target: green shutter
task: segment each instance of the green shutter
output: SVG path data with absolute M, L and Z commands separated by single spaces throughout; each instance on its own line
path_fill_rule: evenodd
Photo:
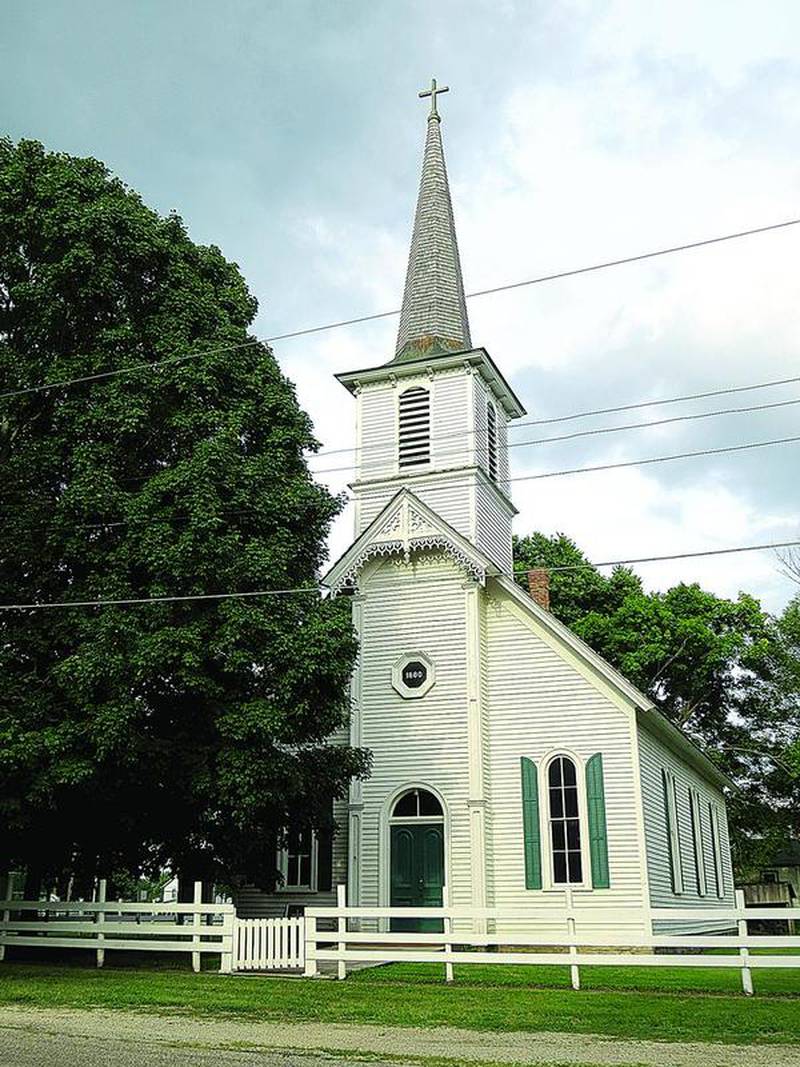
M 586 766 L 586 781 L 590 853 L 591 859 L 592 883 L 594 888 L 610 888 L 609 870 L 602 754 L 598 753 L 590 758 Z
M 540 828 L 539 823 L 539 805 L 536 764 L 531 760 L 522 756 L 521 765 L 522 799 L 525 860 L 525 881 L 527 889 L 542 889 Z

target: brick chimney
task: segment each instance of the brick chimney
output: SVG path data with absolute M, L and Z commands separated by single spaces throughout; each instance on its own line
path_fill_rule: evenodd
M 550 605 L 549 572 L 545 569 L 541 568 L 532 569 L 527 572 L 529 591 L 531 598 L 542 608 L 549 611 Z

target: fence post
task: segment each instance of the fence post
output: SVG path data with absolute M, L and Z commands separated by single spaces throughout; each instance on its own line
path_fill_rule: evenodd
M 346 949 L 346 943 L 347 917 L 339 915 L 337 919 L 337 925 L 338 939 L 337 946 L 340 957 L 337 966 L 337 976 L 340 981 L 346 978 L 346 961 L 343 955 Z M 337 907 L 340 909 L 346 908 L 347 904 L 346 895 L 346 884 L 337 884 Z
M 443 909 L 443 931 L 448 935 L 452 935 L 452 918 L 449 914 L 450 901 L 449 898 L 449 887 L 445 884 L 442 891 Z M 448 984 L 454 982 L 454 967 L 451 959 L 448 959 L 445 964 L 445 979 Z M 446 941 L 444 947 L 446 955 L 450 956 L 452 952 L 452 942 Z
M 106 904 L 107 883 L 107 879 L 99 879 L 97 897 L 97 902 L 102 905 Z M 102 931 L 105 921 L 105 912 L 102 908 L 97 912 L 96 919 L 96 924 L 101 928 L 96 935 L 99 942 L 104 942 L 104 935 Z M 105 957 L 105 949 L 98 948 L 96 954 L 96 963 L 98 968 L 103 968 Z
M 194 888 L 193 901 L 196 909 L 193 913 L 192 918 L 193 935 L 192 940 L 193 949 L 192 956 L 192 968 L 195 973 L 200 972 L 201 966 L 201 955 L 198 949 L 200 942 L 200 930 L 202 917 L 199 907 L 202 903 L 202 881 L 194 881 Z
M 749 949 L 742 944 L 739 951 L 742 962 L 741 974 L 743 990 L 746 996 L 753 995 L 753 988 L 752 973 L 749 966 Z M 743 917 L 746 905 L 743 890 L 736 890 L 735 895 L 736 908 L 742 915 L 737 921 L 737 930 L 740 937 L 746 937 L 748 933 L 748 926 L 747 919 Z
M 220 973 L 228 974 L 232 973 L 234 966 L 234 954 L 236 950 L 236 914 L 232 911 L 222 913 L 222 938 L 220 966 Z
M 315 916 L 306 914 L 305 919 L 305 964 L 304 973 L 305 977 L 315 977 L 317 974 L 317 961 L 316 957 L 317 951 L 317 921 Z
M 576 933 L 576 925 L 574 915 L 573 893 L 572 889 L 569 885 L 565 891 L 565 901 L 567 912 L 567 932 L 570 943 L 569 948 L 569 955 L 573 960 L 577 955 L 577 947 L 575 943 Z M 570 966 L 571 985 L 574 990 L 580 990 L 580 976 L 579 967 L 576 962 L 572 962 Z

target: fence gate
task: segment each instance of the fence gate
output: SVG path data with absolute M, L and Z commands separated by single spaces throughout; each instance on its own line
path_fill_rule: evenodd
M 304 967 L 305 925 L 303 917 L 284 918 L 241 919 L 237 917 L 234 924 L 233 949 L 233 970 L 273 970 L 300 969 Z

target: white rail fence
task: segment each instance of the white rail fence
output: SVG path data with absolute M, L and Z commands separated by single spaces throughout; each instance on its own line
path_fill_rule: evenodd
M 212 953 L 221 956 L 220 970 L 224 973 L 232 971 L 235 915 L 234 905 L 203 903 L 201 897 L 201 882 L 195 883 L 193 903 L 106 901 L 106 882 L 101 879 L 97 900 L 92 902 L 75 901 L 69 902 L 7 899 L 0 903 L 0 960 L 4 959 L 7 947 L 74 949 L 95 950 L 98 968 L 103 966 L 106 952 L 116 950 L 191 953 L 193 970 L 200 971 L 202 954 Z
M 235 919 L 234 935 L 233 970 L 280 970 L 303 969 L 305 961 L 305 940 L 304 919 L 300 917 L 287 918 Z
M 738 890 L 735 906 L 710 909 L 674 908 L 652 909 L 642 914 L 643 927 L 652 930 L 652 922 L 704 923 L 721 921 L 736 929 L 736 934 L 687 934 L 615 932 L 622 924 L 629 924 L 637 918 L 628 911 L 590 908 L 575 904 L 567 891 L 564 907 L 541 915 L 532 910 L 530 919 L 563 926 L 562 934 L 464 932 L 452 929 L 455 921 L 472 920 L 473 930 L 491 923 L 518 924 L 527 917 L 517 909 L 457 907 L 425 908 L 387 907 L 345 907 L 343 888 L 339 886 L 338 907 L 310 907 L 305 912 L 305 976 L 315 977 L 321 963 L 336 963 L 339 979 L 346 976 L 348 964 L 402 962 L 443 964 L 445 980 L 453 981 L 453 964 L 494 964 L 570 966 L 572 988 L 580 989 L 580 966 L 739 968 L 744 994 L 753 994 L 752 970 L 763 968 L 800 968 L 800 955 L 791 955 L 785 950 L 800 949 L 800 936 L 749 935 L 747 921 L 760 920 L 783 921 L 800 918 L 800 909 L 745 908 L 743 894 Z M 385 927 L 391 919 L 436 919 L 442 922 L 443 932 L 421 932 L 351 929 L 350 922 Z M 336 930 L 320 930 L 318 920 L 336 920 Z M 606 932 L 586 932 L 587 925 L 595 930 L 602 924 Z M 753 950 L 773 950 L 767 954 L 752 955 Z M 715 950 L 710 955 L 697 950 Z M 514 948 L 536 951 L 507 951 Z

